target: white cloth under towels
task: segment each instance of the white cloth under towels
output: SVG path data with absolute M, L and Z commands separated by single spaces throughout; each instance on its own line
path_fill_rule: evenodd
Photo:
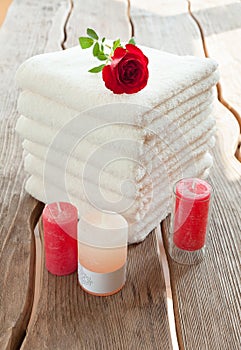
M 139 242 L 145 238 L 158 222 L 164 219 L 171 209 L 171 193 L 173 183 L 180 178 L 188 176 L 206 178 L 212 165 L 210 150 L 215 144 L 215 120 L 211 117 L 212 105 L 214 99 L 213 88 L 219 77 L 216 62 L 211 59 L 199 58 L 188 56 L 181 57 L 145 47 L 140 47 L 149 59 L 149 78 L 147 86 L 137 94 L 127 95 L 115 95 L 105 87 L 100 74 L 90 74 L 87 70 L 96 64 L 90 50 L 82 50 L 79 46 L 63 51 L 35 56 L 24 62 L 17 71 L 16 78 L 18 84 L 23 90 L 19 97 L 18 108 L 20 115 L 16 125 L 16 130 L 22 138 L 25 158 L 24 165 L 25 169 L 30 176 L 26 183 L 26 190 L 37 199 L 46 203 L 59 200 L 68 200 L 77 206 L 80 215 L 96 206 L 103 210 L 113 210 L 122 213 L 129 222 L 129 243 Z

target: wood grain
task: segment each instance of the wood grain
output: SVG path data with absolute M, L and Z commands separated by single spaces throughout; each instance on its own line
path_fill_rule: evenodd
M 220 83 L 221 85 L 221 89 L 220 93 L 221 97 L 230 109 L 234 108 L 234 112 L 239 122 L 241 131 L 241 103 L 240 99 L 241 85 L 241 59 L 240 55 L 241 47 L 241 2 L 238 0 L 215 0 L 204 2 L 201 0 L 190 0 L 191 12 L 200 24 L 205 38 L 205 41 L 209 56 L 215 58 L 219 63 L 219 68 L 221 75 Z
M 94 0 L 90 0 L 86 1 L 73 1 L 73 11 L 66 27 L 67 37 L 65 47 L 68 48 L 79 44 L 78 38 L 86 34 L 86 28 L 94 28 L 100 37 L 105 37 L 109 39 L 114 39 L 121 38 L 122 41 L 128 41 L 131 36 L 131 27 L 127 17 L 127 0 L 112 0 L 111 2 L 108 0 L 102 0 L 98 1 Z
M 131 8 L 130 14 L 133 21 L 135 35 L 137 43 L 153 47 L 158 49 L 176 54 L 185 55 L 203 55 L 203 50 L 200 44 L 200 35 L 198 29 L 192 22 L 187 14 L 188 10 L 188 3 L 184 0 L 179 1 L 177 0 L 154 0 L 150 1 L 142 0 L 130 0 Z
M 213 205 L 213 209 L 207 255 L 203 263 L 197 266 L 186 267 L 178 265 L 169 260 L 177 328 L 180 348 L 188 350 L 197 349 L 239 349 L 241 342 L 239 329 L 240 323 L 240 274 L 239 270 L 240 254 L 239 250 L 240 246 L 241 218 L 239 197 L 241 190 L 240 186 L 241 172 L 241 167 L 234 155 L 239 133 L 238 123 L 228 109 L 217 101 L 214 112 L 217 121 L 218 135 L 217 145 L 213 153 L 214 157 L 214 166 L 209 180 L 215 190 L 215 199 Z M 190 54 L 204 56 L 203 45 L 198 27 L 188 13 L 186 1 L 153 1 L 151 7 L 144 1 L 132 0 L 131 14 L 136 35 L 137 42 L 139 42 L 139 33 L 143 34 L 141 38 L 143 44 L 149 45 L 179 54 Z M 220 55 L 228 55 L 229 49 L 228 40 L 224 51 L 222 42 L 216 40 L 216 52 Z M 162 227 L 166 250 L 168 246 L 168 221 L 165 221 Z M 216 16 L 213 10 L 214 23 L 220 21 L 218 29 L 222 26 L 221 21 L 225 22 L 223 16 Z M 233 36 L 229 44 L 234 48 L 239 36 Z M 168 13 L 172 14 L 175 25 L 170 26 L 168 22 Z M 204 9 L 214 1 L 207 2 L 202 1 L 203 13 L 208 12 Z M 214 25 L 209 16 L 209 25 Z M 212 52 L 209 40 L 208 51 Z M 222 25 L 228 26 L 233 24 L 228 23 Z M 232 100 L 237 102 L 237 96 Z M 221 68 L 221 77 L 224 72 Z M 187 38 L 183 41 L 180 37 Z M 233 79 L 229 80 L 230 85 Z
M 76 273 L 66 277 L 56 277 L 47 273 L 42 259 L 36 280 L 34 272 L 35 264 L 33 230 L 43 206 L 24 192 L 25 177 L 22 166 L 22 154 L 21 143 L 14 131 L 17 116 L 16 105 L 18 91 L 14 86 L 14 74 L 19 64 L 32 55 L 75 45 L 87 26 L 94 27 L 102 35 L 127 40 L 132 30 L 127 17 L 127 1 L 117 0 L 86 1 L 73 3 L 73 9 L 70 1 L 62 0 L 24 1 L 14 0 L 0 33 L 1 54 L 0 59 L 1 82 L 0 87 L 0 165 L 1 181 L 0 208 L 1 221 L 0 234 L 0 283 L 1 287 L 0 296 L 0 349 L 17 349 L 22 343 L 22 349 L 61 349 L 67 347 L 71 349 L 171 349 L 171 343 L 168 322 L 163 274 L 159 264 L 154 234 L 150 235 L 144 242 L 129 249 L 128 282 L 121 292 L 112 297 L 98 298 L 85 294 L 78 285 Z M 210 180 L 215 190 L 215 197 L 207 256 L 201 265 L 189 267 L 178 266 L 169 260 L 177 328 L 180 348 L 188 350 L 199 349 L 239 349 L 241 344 L 239 332 L 240 298 L 239 269 L 240 228 L 241 223 L 239 199 L 241 166 L 233 156 L 238 134 L 238 125 L 229 111 L 218 103 L 215 109 L 218 128 L 218 143 L 214 153 L 214 167 Z M 138 43 L 149 45 L 174 53 L 204 55 L 199 29 L 188 13 L 187 1 L 183 0 L 152 0 L 131 0 L 131 15 Z M 215 16 L 215 11 L 210 15 L 210 10 L 215 9 L 217 1 L 211 0 L 199 9 L 205 21 Z M 215 18 L 215 27 L 236 33 L 237 15 L 234 24 L 216 24 L 219 18 Z M 222 6 L 234 13 L 233 1 L 222 0 L 216 13 L 222 13 Z M 162 225 L 166 247 L 168 242 L 168 220 Z M 222 41 L 215 38 L 215 52 L 219 53 Z M 225 85 L 225 96 L 229 96 L 229 85 Z M 228 40 L 225 40 L 225 53 L 228 52 Z M 234 35 L 231 44 L 237 47 Z M 204 6 L 209 9 L 206 14 Z M 220 15 L 220 21 L 225 17 Z
M 21 142 L 14 130 L 17 117 L 16 106 L 18 91 L 15 86 L 14 77 L 17 68 L 24 60 L 31 56 L 45 51 L 50 34 L 53 40 L 52 45 L 49 49 L 54 50 L 59 47 L 63 35 L 61 26 L 57 31 L 53 29 L 55 18 L 60 18 L 60 13 L 67 12 L 67 6 L 61 1 L 54 0 L 49 6 L 49 1 L 45 0 L 40 2 L 35 0 L 28 2 L 16 0 L 10 7 L 5 21 L 0 31 L 0 43 L 1 47 L 0 60 L 0 70 L 1 74 L 0 91 L 0 184 L 1 188 L 0 199 L 0 215 L 1 219 L 0 236 L 0 349 L 14 349 L 19 347 L 23 339 L 30 315 L 33 301 L 34 273 L 34 251 L 33 228 L 41 213 L 42 205 L 24 192 L 24 185 L 26 177 L 23 168 Z
M 28 331 L 22 347 L 24 350 L 45 348 L 50 349 L 126 349 L 171 349 L 170 337 L 167 319 L 163 277 L 157 254 L 155 235 L 151 233 L 148 238 L 141 244 L 130 246 L 128 252 L 127 282 L 122 291 L 112 297 L 94 297 L 82 291 L 77 280 L 77 273 L 63 277 L 57 277 L 49 274 L 42 265 L 43 277 L 40 300 L 38 304 L 38 308 L 31 327 Z

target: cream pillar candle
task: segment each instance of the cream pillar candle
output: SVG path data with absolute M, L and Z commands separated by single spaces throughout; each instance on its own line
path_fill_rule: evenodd
M 123 287 L 125 282 L 127 253 L 128 227 L 127 221 L 119 214 L 112 212 L 102 212 L 97 210 L 89 212 L 80 219 L 78 230 L 78 276 L 81 287 L 88 293 L 96 295 L 104 296 L 113 294 L 117 292 Z

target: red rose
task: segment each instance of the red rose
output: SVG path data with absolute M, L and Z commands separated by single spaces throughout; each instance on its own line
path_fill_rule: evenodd
M 127 44 L 125 48 L 118 47 L 114 52 L 114 54 L 111 58 L 111 63 L 105 66 L 102 71 L 102 77 L 105 83 L 105 86 L 116 94 L 120 94 L 124 93 L 129 94 L 135 93 L 141 90 L 146 86 L 149 75 L 148 69 L 147 67 L 148 63 L 148 59 L 139 48 L 132 44 Z

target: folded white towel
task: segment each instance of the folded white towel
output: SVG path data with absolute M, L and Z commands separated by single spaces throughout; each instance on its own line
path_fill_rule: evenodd
M 95 204 L 102 209 L 121 211 L 127 218 L 131 226 L 129 241 L 134 242 L 144 239 L 155 222 L 164 218 L 170 209 L 171 184 L 179 178 L 185 176 L 202 176 L 211 167 L 212 159 L 208 151 L 213 144 L 214 122 L 212 118 L 206 117 L 210 112 L 207 108 L 211 101 L 211 89 L 218 79 L 217 64 L 213 60 L 191 57 L 180 57 L 144 47 L 142 49 L 149 59 L 149 68 L 150 76 L 147 87 L 137 94 L 129 95 L 115 95 L 105 88 L 100 75 L 88 73 L 88 69 L 96 64 L 89 49 L 82 51 L 79 47 L 55 53 L 36 56 L 26 61 L 19 69 L 16 76 L 19 86 L 26 90 L 20 97 L 18 107 L 25 116 L 21 116 L 15 128 L 25 139 L 25 148 L 40 158 L 34 158 L 30 155 L 26 158 L 25 167 L 33 175 L 26 183 L 26 190 L 40 200 L 46 201 L 68 200 L 64 191 L 66 186 L 70 196 L 69 200 L 77 205 L 81 213 Z M 134 196 L 118 196 L 117 179 L 128 179 L 139 186 Z M 101 189 L 107 200 L 103 199 L 98 193 L 98 181 L 91 177 L 94 169 L 100 169 L 107 164 Z M 85 163 L 89 171 L 86 193 L 81 182 Z M 64 174 L 67 157 L 71 154 L 69 168 L 67 168 L 65 185 Z M 75 144 L 81 136 L 85 136 L 74 150 Z M 200 156 L 192 165 L 194 155 Z M 47 169 L 47 177 L 43 174 L 45 165 Z M 80 177 L 77 176 L 77 168 L 80 168 Z M 103 127 L 104 122 L 112 125 Z
M 67 108 L 62 105 L 48 99 L 32 93 L 25 91 L 20 96 L 18 102 L 18 109 L 24 116 L 47 126 L 54 130 L 62 129 L 65 125 L 75 117 L 78 116 L 78 112 Z M 189 120 L 192 121 L 193 117 L 206 109 L 211 107 L 214 97 L 212 90 L 208 90 L 208 91 L 192 98 L 184 103 L 181 104 L 176 108 L 166 111 L 166 115 L 160 115 L 159 112 L 156 119 L 155 119 L 146 127 L 147 133 L 153 131 L 158 134 L 167 128 L 174 127 L 178 124 L 178 128 L 185 122 Z M 101 120 L 97 120 L 96 117 L 99 119 L 99 115 L 94 116 L 88 115 L 89 129 L 92 130 L 100 127 L 99 132 L 95 130 L 94 135 L 99 134 L 99 137 L 101 137 L 103 126 L 111 122 L 116 123 L 118 120 L 114 121 L 115 114 L 112 113 L 111 116 L 101 115 Z M 119 125 L 116 128 L 120 138 L 123 134 L 128 137 L 128 132 L 126 125 L 122 126 L 119 119 Z M 74 128 L 68 128 L 67 131 L 74 135 L 78 135 L 78 131 Z M 139 130 L 138 125 L 134 130 L 130 130 L 132 133 L 131 137 L 136 138 L 134 137 L 140 138 L 140 135 L 134 133 L 135 129 Z M 80 123 L 84 121 L 81 118 Z M 106 125 L 104 129 L 108 129 Z
M 96 64 L 96 60 L 92 56 L 91 50 L 83 50 L 79 47 L 74 47 L 67 50 L 39 55 L 31 58 L 24 62 L 19 68 L 16 75 L 17 82 L 20 87 L 51 99 L 78 111 L 82 111 L 102 104 L 125 103 L 147 106 L 149 108 L 154 108 L 165 101 L 181 93 L 182 97 L 177 99 L 179 103 L 188 99 L 198 93 L 195 85 L 210 75 L 213 79 L 206 84 L 201 91 L 205 91 L 217 82 L 218 76 L 213 75 L 217 68 L 217 63 L 211 59 L 186 56 L 182 57 L 145 47 L 141 47 L 143 51 L 149 59 L 149 80 L 147 86 L 137 94 L 127 95 L 115 95 L 105 87 L 100 74 L 90 74 L 87 70 Z
M 126 178 L 120 178 L 114 177 L 110 174 L 102 171 L 89 165 L 90 169 L 86 175 L 83 168 L 82 172 L 74 168 L 66 168 L 62 174 L 63 169 L 52 164 L 48 164 L 48 168 L 46 172 L 46 161 L 29 153 L 25 158 L 24 165 L 26 171 L 31 174 L 45 178 L 47 181 L 52 182 L 57 186 L 58 186 L 59 181 L 61 185 L 61 179 L 65 178 L 66 182 L 70 177 L 70 183 L 75 184 L 75 188 L 79 188 L 78 181 L 97 186 L 108 198 L 108 193 L 111 194 L 111 200 L 119 200 L 123 195 L 128 198 L 132 198 L 136 200 L 142 200 L 148 193 L 152 191 L 152 187 L 158 185 L 167 177 L 179 178 L 184 175 L 184 172 L 192 166 L 195 173 L 200 172 L 198 167 L 203 163 L 206 167 L 210 167 L 210 156 L 209 156 L 207 165 L 207 152 L 203 152 L 199 154 L 195 153 L 195 156 L 181 158 L 180 160 L 175 162 L 172 167 L 168 166 L 168 163 L 163 164 L 157 159 L 154 165 L 155 169 L 149 174 L 147 174 L 144 181 L 134 183 L 132 179 Z M 127 185 L 127 181 L 131 181 L 131 184 Z
M 209 125 L 213 124 L 213 120 L 209 116 L 211 111 L 210 108 L 202 109 L 209 105 L 208 101 L 199 105 L 192 110 L 179 117 L 178 121 L 174 122 L 170 122 L 164 138 L 163 133 L 164 128 L 162 127 L 165 123 L 164 118 L 160 118 L 152 123 L 152 127 L 146 128 L 140 128 L 128 125 L 113 125 L 103 126 L 99 129 L 88 133 L 84 139 L 79 143 L 77 147 L 80 151 L 77 157 L 81 160 L 85 155 L 85 159 L 94 152 L 101 146 L 105 144 L 105 151 L 108 152 L 108 148 L 114 148 L 116 155 L 112 152 L 106 153 L 106 159 L 110 160 L 125 156 L 145 163 L 151 159 L 152 155 L 149 151 L 149 146 L 155 146 L 155 138 L 159 138 L 158 143 L 164 139 L 164 143 L 169 142 L 173 142 L 181 137 L 186 138 L 182 135 L 192 129 L 194 134 L 196 133 L 196 127 L 200 124 L 201 131 L 201 123 L 208 119 L 206 122 Z M 51 144 L 57 134 L 57 129 L 49 127 L 47 128 L 44 124 L 29 120 L 21 116 L 17 123 L 16 130 L 24 137 L 33 141 L 47 146 Z M 72 143 L 74 145 L 78 143 L 78 139 L 68 135 L 65 136 L 65 131 L 62 130 L 64 141 L 54 147 L 63 152 L 72 147 L 67 146 Z M 151 132 L 150 128 L 154 129 L 154 135 L 146 135 Z M 127 168 L 128 174 L 132 169 Z M 125 170 L 120 169 L 125 175 Z M 118 168 L 117 162 L 114 166 Z M 99 157 L 96 157 L 98 162 Z M 175 140 L 172 139 L 174 135 Z M 92 146 L 94 142 L 96 145 Z M 132 154 L 130 146 L 132 147 Z M 201 113 L 197 113 L 201 110 Z
M 182 150 L 179 155 L 172 154 L 169 158 L 162 160 L 160 154 L 157 158 L 157 160 L 151 167 L 147 165 L 147 171 L 143 172 L 145 176 L 136 177 L 135 182 L 136 188 L 140 189 L 148 183 L 149 173 L 151 172 L 152 179 L 154 180 L 160 176 L 160 164 L 165 161 L 168 167 L 172 169 L 172 171 L 177 171 L 178 169 L 185 168 L 188 163 L 191 162 L 195 165 L 195 160 L 199 158 L 207 151 L 213 147 L 215 143 L 215 137 L 209 134 L 202 138 L 197 142 L 191 145 L 191 150 L 186 151 Z M 115 182 L 119 183 L 122 181 L 128 180 L 130 174 L 121 172 L 119 173 L 112 172 L 113 168 L 107 166 L 103 169 L 101 168 L 101 164 L 97 162 L 94 164 L 88 164 L 89 170 L 88 174 L 90 182 L 95 182 L 96 178 L 96 173 L 98 174 L 109 176 L 107 183 L 104 176 L 100 176 L 101 185 L 110 189 L 111 184 Z M 34 156 L 46 162 L 46 155 L 48 151 L 48 148 L 39 144 L 24 139 L 23 143 L 23 147 L 26 153 Z M 66 169 L 70 174 L 77 176 L 80 174 L 79 170 L 82 163 L 78 154 L 74 153 L 69 157 Z M 63 153 L 56 151 L 52 151 L 51 164 L 57 167 L 65 162 L 65 157 Z M 156 154 L 158 154 L 158 150 L 156 150 Z
M 162 159 L 165 153 L 158 155 L 160 147 L 166 146 L 165 142 L 167 138 L 171 145 L 170 148 L 175 147 L 175 142 L 181 143 L 180 139 L 178 142 L 179 137 L 184 137 L 186 143 L 186 136 L 183 136 L 183 133 L 187 133 L 191 131 L 198 125 L 202 125 L 202 122 L 205 122 L 207 118 L 211 111 L 210 109 L 207 109 L 188 122 L 184 122 L 181 126 L 182 126 L 181 130 L 176 131 L 177 128 L 180 128 L 180 123 L 172 124 L 165 138 L 164 144 L 160 146 L 160 142 L 157 142 L 158 146 L 153 146 L 156 148 L 150 150 L 150 160 L 155 157 L 159 156 L 159 159 Z M 113 168 L 111 165 L 102 170 L 100 167 L 96 167 L 95 164 L 87 164 L 92 170 L 88 172 L 91 176 L 93 173 L 93 178 L 90 179 L 91 182 L 96 180 L 96 172 L 101 173 L 102 175 L 102 180 L 108 185 L 114 183 L 114 180 L 118 181 L 126 179 L 127 173 L 123 171 L 119 174 L 120 178 L 116 177 L 110 180 L 111 175 L 113 172 Z M 70 173 L 79 177 L 82 176 L 87 162 L 82 161 L 81 148 L 80 151 L 78 159 L 71 155 L 68 160 L 68 164 L 66 166 L 66 171 L 70 172 Z M 35 155 L 41 159 L 45 159 L 48 151 L 47 147 L 41 149 L 41 146 L 36 143 L 32 143 L 26 140 L 25 141 L 25 146 L 27 142 L 27 146 L 24 148 L 34 155 Z M 52 163 L 53 165 L 62 166 L 63 162 L 63 157 L 61 153 L 54 150 L 51 159 L 49 159 L 49 163 Z M 170 168 L 169 159 L 166 159 L 166 166 Z M 182 165 L 181 158 L 177 165 Z M 142 181 L 142 188 L 145 184 L 145 181 Z M 192 159 L 192 152 L 190 152 L 190 159 Z M 178 157 L 178 151 L 174 154 Z M 108 179 L 104 176 L 107 174 L 108 175 Z M 172 166 L 176 166 L 173 163 Z M 124 170 L 122 166 L 121 170 Z
M 124 211 L 127 207 L 132 209 L 128 213 L 132 215 L 140 211 L 141 208 L 152 200 L 152 193 L 156 186 L 158 187 L 167 181 L 171 182 L 183 177 L 184 177 L 192 171 L 193 176 L 197 176 L 199 173 L 212 166 L 212 158 L 208 152 L 194 162 L 189 162 L 185 167 L 181 168 L 177 171 L 173 171 L 172 169 L 167 169 L 164 164 L 160 166 L 160 171 L 159 178 L 154 181 L 151 173 L 150 178 L 150 185 L 141 190 L 140 189 L 131 195 L 127 196 L 128 189 L 122 193 L 121 187 L 121 183 L 117 181 L 111 186 L 106 188 L 99 182 L 91 183 L 88 178 L 78 177 L 72 175 L 67 172 L 63 173 L 63 170 L 50 165 L 45 173 L 46 164 L 39 159 L 32 156 L 27 156 L 25 163 L 25 168 L 31 175 L 35 175 L 43 178 L 46 184 L 51 183 L 63 190 L 65 187 L 69 193 L 79 198 L 88 200 L 88 196 L 100 207 L 102 202 L 102 197 L 104 197 L 108 203 L 103 204 L 105 210 L 112 210 L 115 202 L 117 204 L 114 211 Z M 119 186 L 119 191 L 112 192 L 109 187 Z M 163 192 L 167 191 L 164 185 Z
M 166 132 L 165 137 L 159 138 L 157 137 L 154 145 L 150 148 L 145 144 L 138 140 L 129 140 L 123 137 L 117 144 L 121 148 L 112 150 L 107 148 L 101 149 L 101 152 L 98 152 L 98 148 L 102 146 L 101 144 L 109 141 L 112 146 L 115 140 L 109 139 L 109 135 L 114 135 L 114 132 L 110 133 L 102 133 L 102 140 L 98 144 L 98 136 L 96 139 L 97 144 L 92 144 L 84 139 L 77 145 L 78 153 L 76 153 L 79 163 L 75 171 L 79 173 L 81 177 L 87 164 L 95 166 L 100 157 L 102 162 L 98 168 L 107 167 L 103 172 L 104 175 L 106 172 L 115 174 L 119 178 L 126 178 L 128 177 L 134 181 L 144 177 L 146 173 L 150 171 L 150 161 L 157 156 L 163 161 L 167 162 L 167 168 L 169 165 L 167 160 L 175 155 L 178 159 L 179 152 L 183 149 L 190 152 L 190 159 L 192 150 L 196 149 L 202 137 L 210 137 L 213 133 L 213 129 L 215 122 L 212 118 L 206 118 L 206 114 L 211 113 L 208 110 L 201 113 L 197 116 L 198 123 L 196 124 L 195 118 L 189 123 L 184 123 L 183 127 L 176 132 Z M 55 134 L 52 130 L 34 121 L 22 116 L 18 121 L 16 128 L 22 136 L 36 143 L 42 142 L 46 147 L 50 146 Z M 48 164 L 59 162 L 59 166 L 67 168 L 67 162 L 65 165 L 62 161 L 63 157 L 56 158 L 56 150 L 54 150 L 47 159 Z M 64 142 L 60 144 L 63 153 L 67 149 L 66 144 L 76 144 L 79 140 L 70 135 L 65 135 Z M 127 147 L 123 149 L 122 147 L 126 142 Z M 196 144 L 193 149 L 192 143 Z M 71 153 L 68 158 L 72 159 Z M 118 136 L 118 128 L 117 130 L 117 138 Z M 103 138 L 106 134 L 106 139 Z
M 118 154 L 137 156 L 144 154 L 147 149 L 162 141 L 165 137 L 167 144 L 171 141 L 169 134 L 176 130 L 178 131 L 174 138 L 185 137 L 187 131 L 193 130 L 189 135 L 194 139 L 200 136 L 205 130 L 205 126 L 209 129 L 215 125 L 214 119 L 209 117 L 212 109 L 206 109 L 192 118 L 192 120 L 183 123 L 183 125 L 178 123 L 170 126 L 171 132 L 168 130 L 161 130 L 161 123 L 155 127 L 160 129 L 157 133 L 153 132 L 151 136 L 144 137 L 151 129 L 140 128 L 130 125 L 109 125 L 104 125 L 101 129 L 93 130 L 84 136 L 72 135 L 68 133 L 68 131 L 62 130 L 61 135 L 63 138 L 62 143 L 58 145 L 62 151 L 66 151 L 69 145 L 79 145 L 76 147 L 81 147 L 83 154 L 89 154 L 102 145 L 110 143 L 109 147 L 106 147 L 118 152 Z M 27 118 L 22 115 L 18 120 L 16 126 L 16 130 L 22 137 L 43 145 L 55 147 L 54 141 L 60 130 L 50 128 L 43 124 Z M 125 140 L 136 142 L 135 148 L 132 149 L 130 154 L 129 144 L 125 145 Z M 146 148 L 137 153 L 136 149 L 138 145 Z M 120 141 L 115 144 L 119 139 Z
M 129 221 L 128 241 L 130 244 L 139 242 L 145 239 L 145 238 L 156 225 L 158 219 L 159 222 L 165 218 L 169 211 L 167 207 L 168 202 L 169 202 L 168 198 L 164 198 L 162 204 L 157 207 L 155 212 L 151 212 L 145 216 L 145 220 L 142 220 L 133 222 Z M 43 202 L 46 202 L 45 192 L 43 183 L 41 179 L 35 176 L 31 176 L 26 183 L 26 188 L 27 192 L 31 194 L 35 198 Z M 66 199 L 81 209 L 81 214 L 85 213 L 84 212 L 93 210 L 93 207 L 86 202 L 76 198 L 70 197 Z M 50 201 L 59 201 L 66 200 L 65 194 L 59 189 L 52 185 L 50 190 L 49 188 L 49 193 L 52 192 L 52 196 L 53 197 L 49 196 Z M 163 213 L 167 213 L 166 215 Z
M 145 142 L 146 145 L 151 145 L 153 137 L 162 137 L 163 132 L 166 123 L 165 119 L 170 119 L 165 117 L 160 118 L 145 128 L 141 128 L 137 126 L 128 124 L 104 124 L 96 125 L 94 121 L 88 120 L 89 126 L 88 134 L 79 134 L 71 129 L 62 128 L 61 132 L 64 136 L 69 133 L 77 136 L 74 144 L 81 138 L 86 138 L 84 139 L 91 143 L 102 144 L 114 139 L 127 139 L 134 140 L 138 142 Z M 55 127 L 47 127 L 47 125 L 41 122 L 37 122 L 21 116 L 16 125 L 16 130 L 23 136 L 30 133 L 35 129 L 39 136 L 39 143 L 48 144 L 52 143 L 59 129 Z M 170 120 L 168 127 L 174 130 L 178 128 L 179 130 L 184 122 L 186 129 L 201 122 L 205 117 L 205 112 L 207 120 L 211 112 L 210 108 L 204 108 L 210 104 L 203 103 L 192 110 L 179 117 L 178 122 L 174 123 Z M 64 143 L 62 147 L 67 147 Z M 200 115 L 200 111 L 204 112 Z M 116 145 L 112 144 L 112 148 Z M 167 132 L 169 132 L 168 128 Z
M 18 110 L 20 114 L 56 129 L 62 128 L 67 123 L 79 115 L 80 112 L 69 108 L 64 105 L 29 91 L 23 91 L 20 95 L 18 101 Z M 166 127 L 175 121 L 175 122 L 179 120 L 181 116 L 184 116 L 192 118 L 191 112 L 195 115 L 213 103 L 214 95 L 211 88 L 198 95 L 196 95 L 183 103 L 180 104 L 175 108 L 163 109 L 162 113 L 165 114 L 156 113 L 157 118 L 156 123 L 161 117 L 163 126 Z M 101 120 L 103 123 L 116 122 L 120 122 L 120 120 L 115 118 L 120 116 L 113 114 L 101 114 Z M 133 122 L 134 118 L 133 113 L 125 115 Z M 97 125 L 97 121 L 93 121 L 94 125 Z M 77 133 L 74 129 L 70 132 Z M 98 113 L 95 117 L 99 118 Z M 87 117 L 91 119 L 91 116 Z
M 166 179 L 159 187 L 155 189 L 153 199 L 137 211 L 135 216 L 130 215 L 130 209 L 123 213 L 122 213 L 128 220 L 130 227 L 128 243 L 134 243 L 142 241 L 155 226 L 158 220 L 161 221 L 170 213 L 171 207 L 171 188 L 173 179 Z M 87 211 L 93 209 L 93 205 L 87 201 L 76 196 L 76 188 L 73 195 L 70 192 L 66 198 L 66 192 L 50 183 L 44 184 L 43 179 L 37 176 L 31 176 L 26 183 L 26 190 L 33 196 L 44 203 L 55 201 L 68 200 L 78 207 L 80 215 Z M 203 171 L 201 170 L 195 175 L 201 178 L 205 178 L 208 174 L 208 168 Z M 191 176 L 193 173 L 193 168 L 191 165 L 190 168 L 185 170 L 185 176 Z M 210 155 L 207 155 L 205 162 L 210 165 L 211 161 Z M 47 186 L 47 192 L 46 189 L 46 184 Z

